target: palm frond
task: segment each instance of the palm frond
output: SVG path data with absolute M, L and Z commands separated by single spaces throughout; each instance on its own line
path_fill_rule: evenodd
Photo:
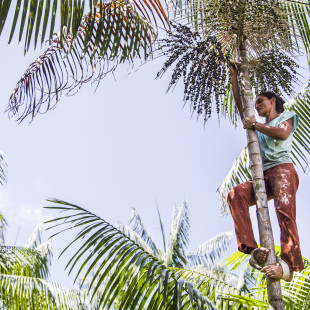
M 241 153 L 239 157 L 234 161 L 232 167 L 227 174 L 219 188 L 217 189 L 217 193 L 220 200 L 222 214 L 229 213 L 229 207 L 227 201 L 228 194 L 232 188 L 250 179 L 251 179 L 250 166 L 249 157 L 247 148 L 244 148 Z
M 309 67 L 310 65 L 310 29 L 308 19 L 310 12 L 309 2 L 306 0 L 296 1 L 288 0 L 285 4 L 287 8 L 288 12 L 290 12 L 290 16 L 293 16 L 293 22 L 295 26 L 298 31 L 298 34 L 301 39 L 306 51 Z
M 37 225 L 32 233 L 24 246 L 25 248 L 29 248 L 31 249 L 36 248 L 40 243 L 41 245 L 42 230 L 43 224 L 41 223 Z
M 239 276 L 227 271 L 225 267 L 220 264 L 210 264 L 206 265 L 195 266 L 187 270 L 185 269 L 176 269 L 181 276 L 194 284 L 199 284 L 199 288 L 204 288 L 205 295 L 216 305 L 216 309 L 227 309 L 230 305 L 233 310 L 235 306 L 237 310 L 244 303 L 241 297 L 240 300 L 234 300 L 232 303 L 228 301 L 227 303 L 223 297 L 227 294 L 236 294 L 242 297 L 247 297 L 250 293 L 249 288 L 244 283 L 250 281 L 244 279 L 245 275 L 242 271 Z
M 243 296 L 231 294 L 224 294 L 224 296 L 222 296 L 222 300 L 224 301 L 233 302 L 238 302 L 238 303 L 243 305 L 243 307 L 247 307 L 250 309 L 270 309 L 270 308 L 269 304 L 263 301 L 257 300 L 257 298 L 252 298 L 247 296 Z
M 7 164 L 5 160 L 5 156 L 0 150 L 0 184 L 3 185 L 6 183 L 7 178 L 6 174 L 7 176 Z
M 15 6 L 13 5 L 14 16 L 12 20 L 7 20 L 7 18 L 12 1 L 4 1 L 4 6 L 6 6 L 6 10 L 1 14 L 0 21 L 0 36 L 5 24 L 11 23 L 11 28 L 9 40 L 10 44 L 17 30 L 17 26 L 19 26 L 18 41 L 22 40 L 23 35 L 25 35 L 25 44 L 24 51 L 28 51 L 31 41 L 34 41 L 34 47 L 36 47 L 39 40 L 39 36 L 41 36 L 41 45 L 47 36 L 51 39 L 54 32 L 56 17 L 60 11 L 61 16 L 60 21 L 60 28 L 65 27 L 74 31 L 77 32 L 76 25 L 79 25 L 84 11 L 84 1 L 65 1 L 49 0 L 45 1 L 41 0 L 37 1 L 21 0 L 17 0 Z M 59 5 L 60 5 L 60 9 L 58 10 Z
M 211 263 L 213 264 L 208 264 L 195 265 L 195 266 L 189 268 L 189 270 L 205 275 L 221 283 L 220 286 L 224 288 L 227 286 L 229 292 L 233 289 L 237 289 L 239 281 L 239 277 L 231 272 L 227 272 L 226 268 L 225 267 L 222 263 Z M 217 287 L 217 291 L 218 291 L 222 293 L 224 292 L 220 289 L 220 287 Z
M 184 267 L 187 263 L 187 259 L 185 251 L 189 243 L 189 233 L 190 225 L 189 216 L 189 212 L 186 201 L 184 201 L 181 207 L 175 206 L 173 212 L 172 221 L 170 231 L 170 235 L 168 247 L 166 254 L 165 263 L 166 266 L 180 267 Z
M 287 110 L 294 111 L 299 117 L 299 121 L 298 126 L 294 133 L 293 147 L 291 157 L 295 165 L 300 167 L 305 173 L 308 166 L 308 157 L 310 153 L 310 107 L 309 109 L 310 101 L 310 79 L 307 85 L 300 91 L 290 100 L 286 103 L 285 107 Z
M 310 309 L 309 299 L 310 293 L 310 263 L 305 258 L 304 261 L 305 269 L 300 272 L 294 272 L 294 276 L 292 281 L 290 282 L 281 281 L 283 301 L 285 309 L 290 309 L 303 310 Z M 251 295 L 248 297 L 256 296 L 256 299 L 262 302 L 267 302 L 267 298 L 266 281 L 263 273 L 259 272 L 251 267 L 248 263 L 249 261 L 249 255 L 244 254 L 240 252 L 236 252 L 226 259 L 226 266 L 230 266 L 232 271 L 236 269 L 236 268 L 240 268 L 240 265 L 245 265 L 245 268 L 256 285 L 251 288 Z M 277 256 L 280 256 L 281 248 L 280 246 L 275 246 L 275 251 Z M 233 299 L 238 297 L 234 296 Z M 230 299 L 229 295 L 227 298 Z
M 310 265 L 303 270 L 304 271 L 298 272 L 294 272 L 294 277 L 292 282 L 283 283 L 282 288 L 282 292 L 284 304 L 287 309 L 292 309 L 303 310 L 301 309 L 309 310 L 310 308 Z
M 153 241 L 151 236 L 137 211 L 133 208 L 131 208 L 129 224 L 131 225 L 133 231 L 144 240 L 144 241 L 152 250 L 155 256 L 159 255 L 159 251 L 156 245 Z
M 50 241 L 45 244 L 42 244 L 39 248 L 35 249 L 29 249 L 20 247 L 10 246 L 0 246 L 0 269 L 1 273 L 9 275 L 18 275 L 34 277 L 45 279 L 49 276 L 49 267 L 51 256 L 51 247 Z
M 0 246 L 4 246 L 5 244 L 4 232 L 6 228 L 7 224 L 7 222 L 3 214 L 0 211 Z
M 156 247 L 156 251 L 154 251 L 152 247 L 149 246 L 148 242 L 147 242 L 134 230 L 130 227 L 121 223 L 118 225 L 118 229 L 125 235 L 136 243 L 140 245 L 145 251 L 154 256 L 159 258 L 158 256 L 159 252 Z
M 132 63 L 134 58 L 146 58 L 147 54 L 151 52 L 153 43 L 157 36 L 155 28 L 149 23 L 150 16 L 147 20 L 142 15 L 147 13 L 143 8 L 148 5 L 154 4 L 155 11 L 157 1 L 150 0 L 140 7 L 129 1 L 117 0 L 102 5 L 98 5 L 97 10 L 93 12 L 95 18 L 91 20 L 88 14 L 84 16 L 77 30 L 76 35 L 68 30 L 63 39 L 62 34 L 55 35 L 46 51 L 32 63 L 18 82 L 12 94 L 6 111 L 19 122 L 23 121 L 28 115 L 31 120 L 38 114 L 48 112 L 57 104 L 63 92 L 70 94 L 77 92 L 83 84 L 90 81 L 99 84 L 101 80 L 119 64 L 126 61 Z
M 82 275 L 82 283 L 92 274 L 92 282 L 88 285 L 90 294 L 94 294 L 99 290 L 106 276 L 114 269 L 113 275 L 109 274 L 109 280 L 101 294 L 100 307 L 109 309 L 120 292 L 123 291 L 122 300 L 119 309 L 165 309 L 171 309 L 179 307 L 183 309 L 203 309 L 206 305 L 212 309 L 216 309 L 208 297 L 208 280 L 203 285 L 201 280 L 193 284 L 186 279 L 187 274 L 183 273 L 184 277 L 177 270 L 166 267 L 152 255 L 145 251 L 136 243 L 104 220 L 90 212 L 78 206 L 59 200 L 49 200 L 57 205 L 46 208 L 68 213 L 48 222 L 54 227 L 63 228 L 54 235 L 56 235 L 67 229 L 77 229 L 77 235 L 64 251 L 77 242 L 82 240 L 82 244 L 71 258 L 67 265 L 70 273 L 77 267 L 76 279 Z M 176 217 L 175 223 L 180 223 L 179 217 L 184 219 L 185 205 L 181 208 L 181 215 Z M 92 273 L 94 266 L 100 261 L 100 267 L 97 264 L 96 272 Z
M 164 226 L 162 221 L 160 212 L 157 204 L 157 209 L 158 215 L 160 226 L 161 232 L 163 243 L 164 248 L 164 252 L 166 252 L 166 239 L 165 235 Z
M 223 99 L 223 101 L 221 105 L 221 115 L 226 118 L 228 118 L 231 123 L 232 123 L 236 128 L 238 124 L 238 120 L 239 112 L 236 105 L 233 97 L 231 85 L 226 91 L 226 93 Z
M 189 254 L 188 253 L 187 259 L 190 265 L 194 266 L 196 265 L 207 264 L 211 262 L 215 263 L 213 262 L 222 257 L 223 251 L 225 251 L 231 243 L 234 238 L 234 234 L 231 230 L 218 235 L 211 239 L 201 245 L 196 249 Z
M 55 309 L 80 310 L 85 309 L 88 304 L 87 296 L 76 290 L 69 289 L 61 285 L 46 281 L 42 279 L 24 276 L 0 274 L 0 278 L 1 306 L 7 309 Z
M 72 1 L 47 0 L 47 1 L 40 0 L 36 1 L 23 0 L 16 0 L 15 9 L 13 4 L 14 16 L 12 20 L 7 20 L 7 18 L 12 1 L 0 1 L 0 36 L 4 27 L 5 23 L 10 23 L 11 30 L 9 40 L 10 44 L 16 31 L 17 26 L 19 26 L 18 42 L 21 42 L 23 35 L 25 38 L 25 44 L 24 51 L 28 51 L 31 42 L 33 41 L 35 49 L 39 41 L 44 42 L 47 35 L 52 42 L 56 22 L 59 20 L 60 37 L 65 39 L 67 33 L 71 33 L 73 38 L 77 38 L 79 31 L 79 27 L 82 21 L 84 15 L 87 11 L 84 0 Z M 159 0 L 149 0 L 146 2 L 132 1 L 142 16 L 157 25 L 157 18 L 165 26 L 167 26 L 167 17 L 164 9 Z M 88 16 L 89 23 L 92 24 L 96 21 L 96 6 L 104 6 L 107 2 L 99 0 L 97 1 L 89 1 Z M 83 41 L 83 47 L 87 48 L 88 40 Z M 130 2 L 125 0 L 123 3 L 127 4 Z M 102 29 L 98 29 L 98 35 Z M 41 35 L 41 41 L 39 38 Z

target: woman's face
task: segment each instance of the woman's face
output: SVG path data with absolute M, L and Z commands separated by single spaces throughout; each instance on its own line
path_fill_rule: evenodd
M 255 100 L 255 108 L 260 116 L 263 117 L 270 113 L 274 108 L 275 110 L 275 98 L 268 99 L 267 97 L 260 95 L 261 96 L 257 96 Z

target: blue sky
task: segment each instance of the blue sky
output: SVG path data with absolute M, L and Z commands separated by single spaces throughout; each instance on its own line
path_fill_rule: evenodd
M 6 234 L 7 245 L 23 245 L 37 223 L 58 215 L 42 208 L 50 204 L 44 200 L 49 197 L 62 199 L 82 206 L 115 225 L 120 221 L 127 223 L 131 206 L 135 207 L 157 242 L 161 245 L 160 227 L 157 219 L 156 200 L 160 209 L 168 237 L 173 206 L 181 204 L 183 200 L 187 200 L 191 215 L 191 243 L 189 249 L 193 249 L 203 242 L 224 231 L 234 229 L 231 217 L 221 217 L 219 202 L 216 196 L 216 190 L 246 143 L 245 132 L 241 127 L 236 128 L 222 118 L 219 123 L 215 108 L 212 118 L 204 127 L 202 119 L 197 121 L 196 116 L 192 117 L 188 106 L 182 107 L 183 88 L 181 84 L 171 93 L 165 94 L 169 79 L 155 80 L 156 74 L 165 60 L 160 59 L 142 66 L 139 70 L 128 75 L 128 66 L 124 65 L 118 68 L 115 78 L 111 75 L 106 77 L 97 90 L 89 84 L 83 86 L 80 92 L 71 97 L 63 96 L 55 109 L 44 115 L 38 115 L 32 123 L 17 124 L 4 113 L 10 94 L 18 80 L 31 62 L 40 54 L 39 50 L 23 55 L 23 44 L 7 45 L 7 37 L 3 35 L 0 39 L 1 48 L 0 69 L 1 104 L 0 125 L 0 148 L 5 154 L 9 166 L 8 185 L 0 189 L 0 208 L 6 217 L 9 225 Z M 307 239 L 310 233 L 308 203 L 309 176 L 300 171 L 300 185 L 297 198 L 297 218 L 303 256 L 310 258 L 310 247 Z M 56 240 L 51 280 L 68 284 L 72 283 L 63 271 L 66 259 L 57 260 L 58 254 L 67 242 L 74 237 L 69 233 Z M 270 209 L 276 244 L 279 244 L 279 231 L 272 204 Z M 256 228 L 255 207 L 250 210 Z M 307 73 L 305 69 L 303 75 L 307 79 Z M 236 250 L 234 244 L 230 251 Z M 50 233 L 45 233 L 47 239 Z

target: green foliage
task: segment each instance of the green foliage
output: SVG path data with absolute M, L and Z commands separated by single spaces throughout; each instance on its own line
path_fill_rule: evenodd
M 223 266 L 214 263 L 216 256 L 220 257 L 222 252 L 227 246 L 231 239 L 232 235 L 227 233 L 219 236 L 195 250 L 186 256 L 185 252 L 188 242 L 188 233 L 189 227 L 187 206 L 184 204 L 174 210 L 168 247 L 165 253 L 159 250 L 152 240 L 140 217 L 136 211 L 132 211 L 131 223 L 132 228 L 121 224 L 121 229 L 117 229 L 96 215 L 78 206 L 59 200 L 51 200 L 55 205 L 47 208 L 62 211 L 62 216 L 50 221 L 51 227 L 60 229 L 55 235 L 68 229 L 77 231 L 74 239 L 63 251 L 67 251 L 73 244 L 78 248 L 70 259 L 66 267 L 70 273 L 74 273 L 76 279 L 81 278 L 82 286 L 86 283 L 91 296 L 97 293 L 100 297 L 99 305 L 108 309 L 117 304 L 118 309 L 223 309 L 229 304 L 221 299 L 221 293 L 246 295 L 248 291 L 246 284 L 242 285 L 242 289 L 238 286 L 239 282 L 248 283 L 244 279 L 227 272 Z M 241 306 L 240 302 L 236 301 L 230 304 Z M 181 263 L 185 267 L 181 268 L 175 267 Z M 214 264 L 205 264 L 206 260 L 212 262 Z M 190 265 L 184 265 L 186 261 L 190 261 Z
M 77 38 L 80 32 L 80 28 L 83 23 L 86 28 L 86 33 L 94 33 L 94 37 L 100 36 L 103 29 L 102 27 L 94 28 L 97 18 L 98 8 L 106 6 L 106 2 L 100 0 L 96 1 L 89 1 L 85 6 L 85 0 L 66 0 L 62 1 L 56 0 L 19 0 L 15 1 L 7 0 L 0 0 L 0 36 L 6 23 L 11 28 L 9 42 L 10 44 L 14 36 L 18 31 L 18 41 L 20 42 L 24 36 L 24 48 L 25 54 L 28 50 L 32 41 L 35 49 L 40 40 L 41 45 L 48 38 L 51 43 L 53 40 L 57 17 L 59 17 L 59 23 L 58 27 L 61 46 L 67 39 L 67 35 L 70 34 L 71 38 Z M 140 10 L 141 16 L 151 21 L 156 25 L 158 25 L 153 15 L 150 20 L 149 10 L 157 11 L 158 18 L 162 23 L 166 25 L 166 16 L 159 0 L 149 0 L 147 4 L 137 3 L 138 10 Z M 122 22 L 125 20 L 119 15 L 114 15 L 113 23 Z M 14 12 L 12 21 L 8 19 L 10 8 Z M 126 6 L 130 5 L 131 1 L 123 0 L 122 4 Z M 111 1 L 112 6 L 118 7 L 118 1 Z M 89 41 L 84 39 L 83 46 L 85 49 Z M 119 25 L 113 29 L 119 31 Z M 87 25 L 85 25 L 85 19 L 87 16 Z M 132 5 L 136 5 L 134 0 Z
M 292 98 L 287 102 L 285 108 L 288 110 L 294 111 L 299 117 L 299 121 L 298 126 L 294 133 L 293 140 L 292 152 L 291 157 L 296 166 L 298 166 L 302 168 L 305 173 L 308 167 L 308 156 L 310 153 L 310 111 L 309 107 L 310 97 L 310 82 L 309 80 L 306 86 Z
M 300 272 L 294 272 L 294 276 L 292 282 L 286 282 L 282 280 L 281 283 L 282 293 L 284 306 L 286 310 L 309 310 L 310 308 L 309 298 L 310 294 L 310 264 L 307 259 L 303 258 L 304 260 L 305 269 Z M 233 254 L 225 260 L 227 266 L 230 266 L 232 270 L 243 267 L 250 278 L 254 281 L 255 285 L 251 289 L 250 295 L 245 298 L 236 296 L 229 294 L 226 295 L 222 298 L 233 301 L 237 299 L 241 300 L 244 299 L 244 304 L 251 304 L 253 298 L 262 303 L 263 309 L 267 304 L 267 299 L 266 280 L 264 275 L 249 265 L 249 256 L 240 252 L 238 252 Z M 275 246 L 276 255 L 280 257 L 281 247 Z M 246 299 L 250 296 L 250 300 Z
M 67 288 L 61 285 L 47 281 L 52 254 L 52 240 L 41 244 L 42 225 L 38 225 L 27 242 L 24 247 L 9 246 L 5 245 L 3 229 L 5 221 L 1 215 L 1 220 L 0 233 L 1 237 L 0 252 L 0 309 L 15 309 L 26 310 L 33 309 L 64 309 L 85 310 L 89 308 L 90 303 L 85 292 Z M 95 306 L 90 309 L 97 309 Z
M 169 252 L 163 253 L 156 246 L 137 212 L 132 210 L 131 222 L 132 228 L 121 225 L 122 230 L 117 229 L 99 217 L 80 207 L 60 200 L 52 200 L 56 204 L 48 208 L 61 211 L 63 216 L 50 221 L 52 228 L 61 228 L 56 234 L 69 229 L 76 229 L 77 235 L 64 251 L 66 251 L 75 243 L 79 249 L 73 254 L 67 265 L 70 273 L 75 270 L 76 278 L 82 276 L 82 284 L 87 283 L 88 291 L 99 307 L 134 310 L 141 309 L 232 309 L 268 309 L 265 278 L 261 273 L 249 266 L 248 262 L 249 256 L 239 252 L 232 255 L 226 260 L 226 265 L 231 267 L 232 271 L 241 270 L 239 276 L 227 271 L 224 265 L 215 263 L 214 249 L 225 249 L 225 243 L 232 239 L 225 233 L 220 235 L 187 255 L 187 260 L 191 263 L 181 268 L 176 267 L 174 263 L 169 267 L 162 263 Z M 306 269 L 301 272 L 295 273 L 292 283 L 282 282 L 283 298 L 286 309 L 309 309 L 308 298 L 310 291 L 310 263 L 304 259 Z M 181 217 L 187 218 L 184 205 L 174 212 L 173 228 L 180 227 L 175 223 L 182 223 Z M 181 243 L 176 247 L 168 246 L 178 255 L 179 247 L 186 248 L 186 243 Z M 280 255 L 280 247 L 276 247 L 276 254 Z M 193 254 L 198 256 L 193 260 Z M 184 236 L 184 225 L 182 229 Z

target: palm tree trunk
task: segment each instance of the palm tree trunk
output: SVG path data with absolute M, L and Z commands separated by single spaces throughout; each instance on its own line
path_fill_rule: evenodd
M 247 131 L 247 139 L 253 185 L 254 189 L 257 208 L 257 215 L 260 239 L 260 244 L 271 251 L 267 258 L 266 265 L 276 265 L 276 257 L 274 247 L 274 241 L 268 208 L 268 204 L 263 173 L 263 168 L 257 134 L 255 130 L 249 129 Z M 239 87 L 241 94 L 243 109 L 245 117 L 250 117 L 254 115 L 254 107 L 251 83 L 248 72 L 247 57 L 244 38 L 239 38 L 239 61 L 241 62 L 240 69 L 240 83 Z M 271 309 L 280 310 L 284 309 L 282 298 L 281 286 L 279 280 L 274 280 L 267 276 L 266 278 L 267 284 L 267 289 L 269 302 Z

